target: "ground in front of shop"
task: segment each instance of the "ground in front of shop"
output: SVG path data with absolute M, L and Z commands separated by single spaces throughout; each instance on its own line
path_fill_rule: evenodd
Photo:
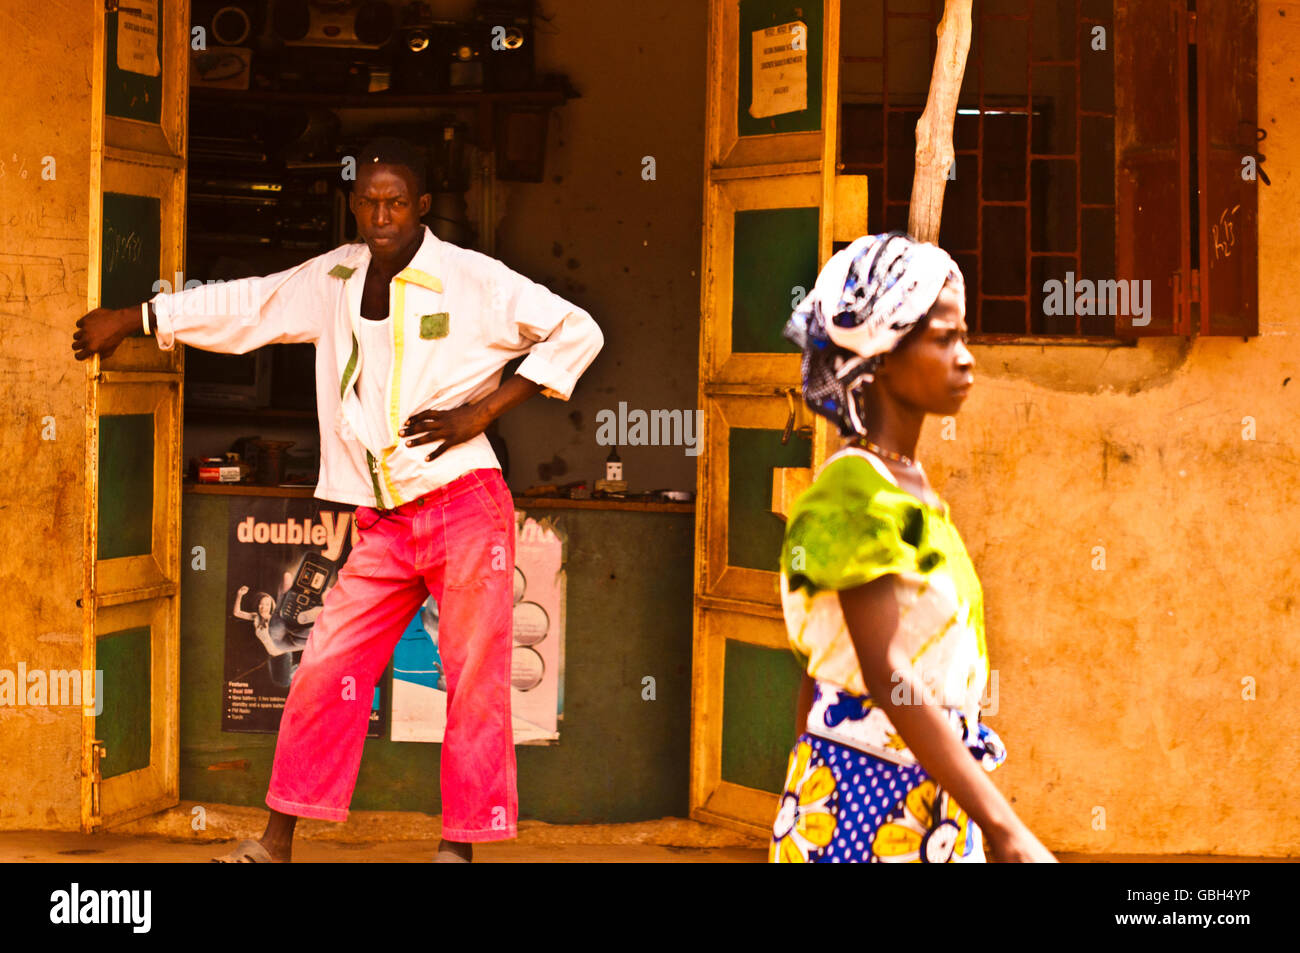
M 268 814 L 262 809 L 184 802 L 168 811 L 96 833 L 29 831 L 0 832 L 0 863 L 30 862 L 45 863 L 201 863 L 262 832 Z M 677 817 L 647 822 L 603 825 L 553 825 L 535 821 L 521 821 L 518 839 L 475 845 L 475 862 L 500 863 L 570 862 L 575 863 L 758 863 L 767 861 L 767 841 L 761 836 L 722 829 Z M 428 863 L 436 852 L 441 833 L 441 818 L 417 813 L 354 811 L 345 824 L 302 819 L 298 825 L 293 862 L 324 863 Z
M 93 833 L 34 831 L 0 831 L 0 863 L 203 863 L 262 831 L 267 817 L 264 809 L 183 802 L 173 809 L 108 830 Z M 490 863 L 761 863 L 767 861 L 767 839 L 763 834 L 738 832 L 678 817 L 637 823 L 597 825 L 553 825 L 535 821 L 521 821 L 518 839 L 475 845 L 475 861 Z M 427 863 L 434 857 L 441 832 L 440 817 L 416 813 L 354 811 L 345 824 L 308 820 L 299 821 L 293 861 L 312 863 Z M 1266 859 L 1192 855 L 1099 855 L 1059 854 L 1061 862 L 1246 862 Z

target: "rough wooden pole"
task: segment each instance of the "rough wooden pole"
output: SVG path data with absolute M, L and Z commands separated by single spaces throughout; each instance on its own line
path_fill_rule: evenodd
M 916 127 L 915 170 L 910 202 L 908 231 L 916 240 L 938 242 L 944 192 L 954 158 L 953 129 L 957 105 L 970 43 L 972 0 L 946 0 L 943 16 L 937 31 L 937 48 L 926 106 Z

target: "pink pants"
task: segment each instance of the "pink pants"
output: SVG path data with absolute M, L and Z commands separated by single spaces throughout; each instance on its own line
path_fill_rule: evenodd
M 360 538 L 326 596 L 293 681 L 281 722 L 267 804 L 281 813 L 337 821 L 346 820 L 359 769 L 375 687 L 407 625 L 430 593 L 439 604 L 439 649 L 447 680 L 448 708 L 441 762 L 442 836 L 462 843 L 515 838 L 518 809 L 510 698 L 515 537 L 513 500 L 498 469 L 478 469 L 388 512 L 358 506 L 356 516 Z

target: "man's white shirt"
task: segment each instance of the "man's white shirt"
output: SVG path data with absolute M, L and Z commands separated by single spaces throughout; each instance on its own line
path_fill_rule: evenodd
M 389 440 L 389 420 L 385 400 L 392 367 L 393 347 L 392 314 L 380 320 L 363 318 L 358 324 L 360 348 L 364 358 L 357 382 L 362 410 L 360 438 L 364 446 L 384 446 Z
M 565 400 L 603 345 L 603 335 L 589 313 L 486 255 L 439 240 L 425 227 L 423 242 L 413 259 L 389 284 L 390 363 L 382 392 L 387 434 L 371 434 L 356 384 L 367 359 L 360 307 L 370 252 L 364 243 L 348 244 L 276 274 L 154 296 L 158 346 L 169 350 L 177 342 L 211 351 L 241 354 L 272 343 L 315 343 L 322 472 L 314 495 L 335 502 L 389 508 L 419 497 L 475 468 L 500 468 L 485 434 L 453 446 L 430 463 L 424 458 L 442 444 L 437 441 L 408 448 L 396 432 L 411 415 L 426 410 L 452 410 L 495 391 L 505 364 L 526 353 L 516 373 L 541 385 L 543 395 Z

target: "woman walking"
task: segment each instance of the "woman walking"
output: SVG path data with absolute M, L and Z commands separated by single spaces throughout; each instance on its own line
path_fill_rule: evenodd
M 769 857 L 776 862 L 983 862 L 983 836 L 998 861 L 1054 861 L 986 775 L 1006 758 L 998 736 L 980 721 L 980 702 L 988 677 L 981 584 L 945 504 L 935 494 L 915 453 L 925 416 L 957 414 L 972 385 L 974 360 L 966 346 L 964 284 L 959 268 L 942 249 L 896 233 L 862 237 L 830 258 L 784 334 L 802 348 L 803 393 L 811 408 L 834 422 L 846 440 L 790 512 L 781 559 L 781 591 L 789 641 L 806 666 L 799 708 L 800 734 L 791 755 Z

